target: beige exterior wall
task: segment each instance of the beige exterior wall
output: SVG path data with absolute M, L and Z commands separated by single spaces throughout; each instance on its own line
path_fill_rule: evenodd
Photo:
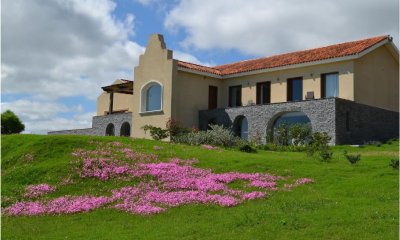
M 176 69 L 175 64 L 172 58 L 172 52 L 166 48 L 162 35 L 153 34 L 150 38 L 145 53 L 139 57 L 139 65 L 134 70 L 134 91 L 132 105 L 133 103 L 132 134 L 133 137 L 144 138 L 150 138 L 149 132 L 146 135 L 142 128 L 144 125 L 149 124 L 155 126 L 164 128 L 166 121 L 172 116 L 172 92 L 174 69 Z M 142 96 L 141 92 L 143 87 L 152 81 L 156 81 L 162 84 L 162 111 L 150 113 L 142 112 L 141 106 Z
M 223 88 L 222 80 L 190 73 L 179 71 L 176 80 L 176 84 L 174 88 L 174 99 L 173 106 L 176 111 L 173 118 L 177 119 L 182 122 L 185 126 L 190 127 L 198 127 L 198 111 L 208 109 L 208 102 L 209 86 L 214 86 L 218 87 L 218 107 L 224 107 L 223 103 L 224 97 L 222 94 Z
M 132 112 L 132 109 L 133 95 L 128 94 L 114 93 L 113 107 L 113 111 L 128 110 L 128 112 Z M 103 92 L 97 99 L 97 116 L 101 116 L 105 115 L 105 113 L 109 111 L 110 94 L 106 92 Z M 122 83 L 124 82 L 120 80 L 116 80 L 116 81 L 111 84 L 114 84 Z
M 399 112 L 399 70 L 398 53 L 394 53 L 398 56 L 393 56 L 393 49 L 390 49 L 391 47 L 389 43 L 376 49 L 355 61 L 355 101 L 361 103 Z
M 242 105 L 249 105 L 256 102 L 256 85 L 258 82 L 271 81 L 271 103 L 283 102 L 287 102 L 287 78 L 303 77 L 303 101 L 308 91 L 314 91 L 314 95 L 316 99 L 321 98 L 321 74 L 333 72 L 339 72 L 339 97 L 350 100 L 354 100 L 353 87 L 353 61 L 347 61 L 345 62 L 331 63 L 308 67 L 296 68 L 278 71 L 269 72 L 226 79 L 223 80 L 224 102 L 224 106 L 228 106 L 229 86 L 242 85 Z

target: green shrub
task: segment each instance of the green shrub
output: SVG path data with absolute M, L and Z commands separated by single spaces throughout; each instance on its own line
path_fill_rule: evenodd
M 257 151 L 256 149 L 249 144 L 245 144 L 241 146 L 240 146 L 239 150 L 242 152 L 252 153 L 256 153 Z
M 192 145 L 197 145 L 206 144 L 216 146 L 230 147 L 235 146 L 242 144 L 244 140 L 234 135 L 232 131 L 229 129 L 219 125 L 210 125 L 210 129 L 207 131 L 191 132 L 178 136 L 174 140 L 175 142 L 187 144 Z
M 390 166 L 394 169 L 399 169 L 399 159 L 391 159 L 390 164 L 389 162 L 389 166 Z
M 157 127 L 150 125 L 146 125 L 141 128 L 145 131 L 145 133 L 150 130 L 150 133 L 151 137 L 155 140 L 161 140 L 166 138 L 170 135 L 168 135 L 168 131 L 167 129 L 163 129 L 159 127 Z
M 172 141 L 173 141 L 174 137 L 186 134 L 193 131 L 191 128 L 184 127 L 180 121 L 170 118 L 166 123 L 166 128 Z
M 343 154 L 348 161 L 352 164 L 356 164 L 359 160 L 360 162 L 361 156 L 360 154 L 348 154 L 347 151 L 344 151 Z
M 268 151 L 280 151 L 297 152 L 301 152 L 306 150 L 306 146 L 299 146 L 289 145 L 287 146 L 270 143 L 264 145 L 262 145 L 257 148 Z
M 307 140 L 310 138 L 311 131 L 310 127 L 306 124 L 301 124 L 297 123 L 289 126 L 288 131 L 289 139 L 291 140 L 291 144 L 297 146 L 301 145 L 305 145 Z
M 309 143 L 306 148 L 306 151 L 309 156 L 314 156 L 316 152 L 317 153 L 318 153 L 319 158 L 321 161 L 328 162 L 332 159 L 333 154 L 328 144 L 331 138 L 329 136 L 326 132 L 315 132 L 311 134 L 311 139 Z
M 288 145 L 289 141 L 289 127 L 287 123 L 283 122 L 274 130 L 273 138 L 274 136 L 274 143 L 285 146 Z

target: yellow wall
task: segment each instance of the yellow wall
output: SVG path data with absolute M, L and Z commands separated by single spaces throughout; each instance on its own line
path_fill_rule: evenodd
M 132 107 L 133 95 L 128 94 L 114 93 L 113 107 L 113 111 L 126 110 L 126 109 L 130 112 L 132 112 Z M 97 99 L 97 116 L 101 116 L 106 114 L 104 113 L 109 111 L 109 106 L 110 98 L 109 93 L 105 92 L 103 92 Z M 118 80 L 112 83 L 115 84 L 121 83 L 124 81 Z
M 390 53 L 388 48 L 391 45 L 387 44 L 376 49 L 355 61 L 355 101 L 361 103 L 394 111 L 399 111 L 399 64 L 395 57 Z M 398 58 L 398 52 L 397 54 L 397 60 Z
M 139 65 L 134 70 L 134 91 L 132 105 L 133 103 L 132 134 L 133 137 L 146 138 L 150 138 L 149 133 L 145 134 L 142 128 L 144 125 L 149 124 L 155 126 L 164 128 L 167 120 L 171 117 L 172 111 L 171 107 L 172 103 L 172 88 L 173 84 L 172 80 L 174 75 L 174 62 L 172 58 L 172 52 L 166 48 L 165 44 L 161 35 L 153 34 L 150 38 L 145 53 L 139 57 Z M 162 108 L 162 112 L 152 113 L 141 113 L 141 89 L 151 81 L 159 81 L 162 85 L 162 91 L 163 97 Z
M 198 111 L 208 109 L 208 101 L 209 85 L 218 87 L 218 107 L 224 107 L 223 103 L 224 97 L 222 94 L 222 81 L 218 79 L 212 78 L 190 73 L 184 72 L 179 71 L 176 80 L 176 84 L 174 88 L 174 98 L 173 107 L 176 111 L 172 118 L 177 119 L 182 122 L 185 126 L 190 127 L 198 127 Z
M 224 106 L 228 106 L 229 86 L 242 85 L 242 105 L 248 105 L 252 103 L 256 104 L 256 85 L 258 82 L 271 81 L 271 103 L 283 102 L 287 102 L 287 78 L 303 77 L 303 101 L 308 91 L 314 91 L 314 95 L 316 99 L 321 98 L 321 74 L 333 72 L 339 72 L 339 97 L 342 98 L 352 100 L 354 99 L 353 88 L 353 61 L 347 61 L 345 62 L 333 63 L 314 66 L 290 69 L 237 77 L 223 80 L 224 102 Z

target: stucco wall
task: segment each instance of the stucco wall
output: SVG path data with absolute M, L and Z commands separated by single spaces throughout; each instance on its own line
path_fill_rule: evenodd
M 257 82 L 271 81 L 271 103 L 286 102 L 287 100 L 287 78 L 303 77 L 303 101 L 308 91 L 314 91 L 314 95 L 316 99 L 321 98 L 321 74 L 333 72 L 339 72 L 339 97 L 345 99 L 352 100 L 354 99 L 353 84 L 353 61 L 345 61 L 347 62 L 342 62 L 318 65 L 316 66 L 306 67 L 277 71 L 245 76 L 226 79 L 223 80 L 224 92 L 224 105 L 228 107 L 228 92 L 229 86 L 242 85 L 242 105 L 248 105 L 252 103 L 256 103 L 256 86 Z
M 140 138 L 150 138 L 149 133 L 145 134 L 142 128 L 144 125 L 148 124 L 159 127 L 164 127 L 167 120 L 171 118 L 172 110 L 171 108 L 172 104 L 172 91 L 174 74 L 175 64 L 172 58 L 172 52 L 166 48 L 162 35 L 153 34 L 150 38 L 144 54 L 139 57 L 139 65 L 134 70 L 134 82 L 133 107 L 133 119 L 132 136 Z M 141 91 L 150 81 L 156 81 L 162 84 L 162 111 L 150 113 L 142 113 L 141 104 Z
M 209 77 L 202 76 L 195 74 L 183 72 L 179 71 L 176 80 L 176 84 L 173 90 L 174 96 L 173 108 L 177 110 L 172 117 L 182 122 L 185 126 L 190 127 L 198 127 L 198 111 L 201 110 L 208 109 L 208 102 L 209 86 L 214 86 L 218 87 L 218 107 L 224 107 L 223 103 L 224 97 L 222 94 L 222 84 L 221 80 Z
M 355 101 L 361 103 L 394 111 L 399 111 L 399 63 L 388 50 L 388 45 L 384 45 L 356 60 L 354 65 L 355 75 Z
M 113 111 L 126 110 L 127 110 L 132 113 L 133 101 L 133 95 L 130 94 L 114 93 L 113 107 Z M 97 99 L 97 116 L 101 116 L 104 115 L 106 114 L 104 113 L 109 111 L 110 94 L 106 92 L 102 92 L 100 96 Z M 116 80 L 118 81 L 113 82 L 113 84 L 123 83 L 122 82 L 121 80 Z

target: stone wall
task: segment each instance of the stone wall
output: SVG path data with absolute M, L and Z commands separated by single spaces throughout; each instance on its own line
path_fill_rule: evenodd
M 127 112 L 125 113 L 117 113 L 109 115 L 99 116 L 94 116 L 92 122 L 92 128 L 83 129 L 79 129 L 65 130 L 48 132 L 49 135 L 86 135 L 105 136 L 107 126 L 111 123 L 114 125 L 115 132 L 115 136 L 120 136 L 121 127 L 124 122 L 128 122 L 132 130 L 132 112 Z
M 337 142 L 341 144 L 363 144 L 369 141 L 384 141 L 393 138 L 399 138 L 399 113 L 350 101 L 341 99 L 337 99 L 336 104 L 336 134 Z
M 311 100 L 303 101 L 267 104 L 230 108 L 199 111 L 199 128 L 203 130 L 207 129 L 207 126 L 211 119 L 217 123 L 228 127 L 232 127 L 235 120 L 238 116 L 244 116 L 247 118 L 248 122 L 249 139 L 259 140 L 265 144 L 267 129 L 271 128 L 275 120 L 284 113 L 296 111 L 302 112 L 309 117 L 313 131 L 323 132 L 322 131 L 328 132 L 331 137 L 331 144 L 336 143 L 335 126 L 335 99 L 330 99 Z
M 235 120 L 239 116 L 246 116 L 248 123 L 249 139 L 253 139 L 266 143 L 266 137 L 267 129 L 271 129 L 275 120 L 284 113 L 296 111 L 300 111 L 307 115 L 311 121 L 312 131 L 327 132 L 331 138 L 330 144 L 361 144 L 371 140 L 384 141 L 391 138 L 398 138 L 399 134 L 399 113 L 365 105 L 337 98 L 310 100 L 296 102 L 290 102 L 269 104 L 220 109 L 206 110 L 199 112 L 199 128 L 203 130 L 207 129 L 207 125 L 212 122 L 232 128 Z

